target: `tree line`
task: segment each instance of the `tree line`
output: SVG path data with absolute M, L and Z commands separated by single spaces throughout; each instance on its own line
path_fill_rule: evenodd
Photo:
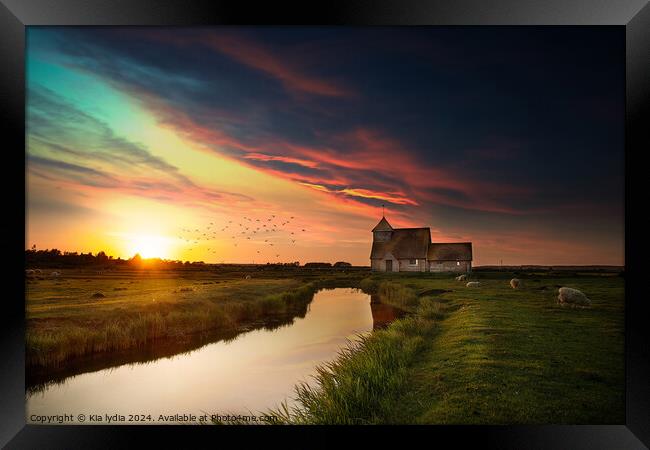
M 160 268 L 174 268 L 204 266 L 206 264 L 202 261 L 194 262 L 175 260 L 165 260 L 158 258 L 143 259 L 138 253 L 129 259 L 116 258 L 108 255 L 103 251 L 98 252 L 94 254 L 90 252 L 86 253 L 63 251 L 55 248 L 53 249 L 29 249 L 25 251 L 25 261 L 26 267 L 46 267 L 69 268 L 93 266 L 104 268 L 131 266 L 140 266 L 145 265 Z
M 96 254 L 79 252 L 62 251 L 58 249 L 37 249 L 33 248 L 25 251 L 25 264 L 27 268 L 77 268 L 90 266 L 103 269 L 122 267 L 145 267 L 164 269 L 173 269 L 203 267 L 207 264 L 202 261 L 196 261 L 166 260 L 158 258 L 151 258 L 143 259 L 138 253 L 129 259 L 116 258 L 108 255 L 103 251 L 97 252 Z M 332 268 L 351 267 L 350 263 L 339 261 L 334 264 L 321 262 L 308 262 L 303 266 L 307 268 Z M 277 267 L 301 267 L 298 261 L 284 263 L 268 263 L 264 266 Z

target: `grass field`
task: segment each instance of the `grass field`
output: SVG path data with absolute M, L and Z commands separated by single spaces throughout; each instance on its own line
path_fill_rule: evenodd
M 219 276 L 205 272 L 180 275 L 172 273 L 150 275 L 124 272 L 110 275 L 79 275 L 68 273 L 57 279 L 30 280 L 26 288 L 26 360 L 28 368 L 56 368 L 75 358 L 90 354 L 104 353 L 140 347 L 156 341 L 182 340 L 198 333 L 216 330 L 227 331 L 270 318 L 303 315 L 316 287 L 311 281 L 286 278 L 260 278 L 246 279 L 238 274 L 229 277 Z
M 53 370 L 83 355 L 106 354 L 159 342 L 164 345 L 212 330 L 235 330 L 276 317 L 304 316 L 313 294 L 319 287 L 359 287 L 385 302 L 409 311 L 410 315 L 344 349 L 338 359 L 320 368 L 315 386 L 297 385 L 298 406 L 294 410 L 280 409 L 274 412 L 286 423 L 571 424 L 624 423 L 624 278 L 610 274 L 568 274 L 530 273 L 522 276 L 523 288 L 514 291 L 508 284 L 512 274 L 475 272 L 471 278 L 481 280 L 481 287 L 469 288 L 445 274 L 374 274 L 367 272 L 303 272 L 258 274 L 247 280 L 241 273 L 220 274 L 205 271 L 192 273 L 63 274 L 61 278 L 30 281 L 27 285 L 27 370 Z M 571 309 L 556 304 L 557 289 L 562 285 L 581 289 L 593 302 L 591 309 Z M 99 291 L 105 297 L 94 298 Z
M 500 424 L 597 424 L 624 423 L 624 280 L 615 276 L 589 276 L 554 278 L 538 274 L 524 280 L 524 288 L 514 291 L 508 284 L 509 274 L 476 274 L 482 283 L 480 288 L 466 288 L 465 283 L 428 276 L 373 276 L 361 282 L 363 288 L 376 292 L 382 302 L 389 302 L 412 311 L 411 317 L 396 322 L 342 353 L 339 359 L 320 368 L 317 387 L 297 386 L 299 405 L 293 411 L 281 408 L 274 412 L 286 423 Z M 559 285 L 582 289 L 594 302 L 590 309 L 571 309 L 555 304 Z M 417 294 L 432 290 L 441 292 L 434 296 Z

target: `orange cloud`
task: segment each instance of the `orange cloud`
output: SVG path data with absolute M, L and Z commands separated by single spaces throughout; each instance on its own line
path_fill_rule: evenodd
M 252 140 L 247 142 L 220 129 L 197 123 L 191 115 L 180 109 L 172 107 L 162 99 L 146 93 L 138 93 L 139 97 L 159 119 L 162 125 L 172 129 L 180 135 L 203 146 L 206 151 L 214 151 L 214 147 L 239 151 L 241 155 L 233 154 L 229 151 L 221 152 L 222 156 L 244 163 L 248 161 L 275 161 L 295 164 L 316 171 L 308 174 L 297 173 L 291 168 L 284 170 L 256 165 L 249 166 L 282 178 L 294 181 L 333 186 L 343 189 L 350 189 L 349 195 L 369 199 L 375 198 L 400 205 L 413 206 L 429 202 L 463 209 L 517 215 L 528 213 L 531 209 L 521 210 L 508 206 L 515 200 L 534 194 L 534 190 L 530 186 L 512 185 L 501 181 L 485 181 L 472 176 L 459 168 L 423 164 L 414 153 L 401 142 L 377 130 L 360 127 L 349 132 L 337 135 L 318 135 L 325 144 L 317 146 L 300 145 L 279 137 L 265 137 L 263 145 Z M 405 189 L 409 194 L 399 195 L 390 195 Z M 384 193 L 380 199 L 371 193 Z
M 358 197 L 385 200 L 395 204 L 404 205 L 413 205 L 417 207 L 418 203 L 395 193 L 386 193 L 376 192 L 366 189 L 361 189 L 347 188 L 338 190 L 336 189 L 330 189 L 323 185 L 301 182 L 304 185 L 316 190 L 319 190 L 324 192 L 344 194 L 353 197 Z
M 416 206 L 424 202 L 428 202 L 472 210 L 513 214 L 522 214 L 523 212 L 505 205 L 504 199 L 509 200 L 531 194 L 532 190 L 528 187 L 508 185 L 501 182 L 481 181 L 449 167 L 432 167 L 421 162 L 400 142 L 374 130 L 358 129 L 346 134 L 332 137 L 333 146 L 313 147 L 294 144 L 280 139 L 266 140 L 264 146 L 246 143 L 219 130 L 198 125 L 189 115 L 166 108 L 163 115 L 164 123 L 189 139 L 205 144 L 235 149 L 244 153 L 240 158 L 230 155 L 233 160 L 276 161 L 292 163 L 311 169 L 318 169 L 318 173 L 309 175 L 257 166 L 252 167 L 289 180 L 325 185 L 335 185 L 348 190 L 347 195 L 363 198 L 375 198 L 396 204 Z M 403 187 L 408 187 L 412 198 L 393 194 Z M 263 148 L 273 148 L 283 155 L 270 155 Z M 457 196 L 449 195 L 444 192 L 457 192 Z
M 258 153 L 249 153 L 244 156 L 244 158 L 249 159 L 261 161 L 278 161 L 288 163 L 296 164 L 305 167 L 313 168 L 318 167 L 318 164 L 312 161 L 301 159 L 282 156 L 274 156 Z

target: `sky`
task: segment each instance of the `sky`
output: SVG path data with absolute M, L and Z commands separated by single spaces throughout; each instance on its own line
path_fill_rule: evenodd
M 619 27 L 264 27 L 161 28 L 157 27 L 28 27 L 26 53 L 27 88 L 26 139 L 26 246 L 108 254 L 128 258 L 134 255 L 180 260 L 241 263 L 341 261 L 368 266 L 373 228 L 384 214 L 393 227 L 430 227 L 433 242 L 473 242 L 474 265 L 511 264 L 624 264 L 624 30 Z

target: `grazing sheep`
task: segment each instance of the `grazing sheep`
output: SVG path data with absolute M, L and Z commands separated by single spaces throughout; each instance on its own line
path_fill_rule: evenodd
M 575 307 L 587 307 L 591 305 L 591 300 L 583 293 L 579 290 L 567 287 L 560 287 L 558 290 L 558 303 L 563 306 L 568 305 Z
M 246 280 L 251 279 L 251 275 L 246 275 L 245 278 Z
M 510 284 L 513 289 L 517 289 L 521 286 L 521 282 L 519 279 L 515 278 L 513 278 L 512 280 L 511 278 Z
M 99 292 L 97 292 L 91 295 L 92 298 L 104 298 L 106 297 L 103 293 Z
M 58 277 L 62 274 L 59 272 L 55 271 L 50 273 L 51 277 Z
M 42 270 L 40 269 L 35 269 L 34 271 L 35 273 L 40 275 L 41 273 L 42 275 Z
M 35 275 L 35 271 L 31 269 L 28 269 L 25 271 L 26 275 L 27 276 L 31 276 Z
M 466 284 L 466 287 L 478 287 L 480 286 L 480 282 L 475 281 L 471 281 Z
M 465 281 L 467 279 L 467 275 L 463 274 L 464 275 L 460 275 L 455 278 L 456 281 Z

